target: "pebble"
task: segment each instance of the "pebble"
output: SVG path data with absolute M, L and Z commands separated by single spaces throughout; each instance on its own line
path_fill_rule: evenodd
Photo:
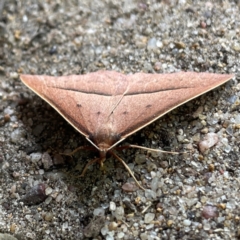
M 128 182 L 122 185 L 122 189 L 126 192 L 134 192 L 138 190 L 139 189 L 135 182 Z
M 44 185 L 46 184 L 40 183 L 31 188 L 21 200 L 22 201 L 27 205 L 35 205 L 40 203 L 44 201 L 47 197 L 47 196 L 45 192 L 46 186 Z
M 17 72 L 10 72 L 9 77 L 10 75 L 10 78 L 14 79 L 18 79 L 19 76 Z
M 47 187 L 45 191 L 46 195 L 50 195 L 52 193 L 53 189 L 51 187 Z
M 25 131 L 24 131 L 21 129 L 18 128 L 14 130 L 11 134 L 11 142 L 15 143 L 19 143 L 25 135 Z
M 42 160 L 43 168 L 46 170 L 50 169 L 52 167 L 53 163 L 52 159 L 48 152 L 44 152 L 42 156 Z
M 184 226 L 190 226 L 192 222 L 190 220 L 186 219 L 183 221 Z
M 123 232 L 119 232 L 117 235 L 118 238 L 120 239 L 124 238 L 125 234 Z
M 144 222 L 147 224 L 151 223 L 154 219 L 155 218 L 155 214 L 153 213 L 146 213 L 144 217 Z
M 130 198 L 126 197 L 122 200 L 127 209 L 132 210 L 130 211 L 136 212 L 137 211 L 135 206 L 134 205 L 133 203 L 132 205 Z
M 94 209 L 93 214 L 95 216 L 104 216 L 105 212 L 105 210 L 104 209 L 100 207 L 101 208 L 98 208 Z
M 147 46 L 147 49 L 150 50 L 154 50 L 158 49 L 157 45 L 157 41 L 156 38 L 152 37 L 154 38 L 149 39 Z
M 122 206 L 118 206 L 120 207 L 117 207 L 115 212 L 114 213 L 115 218 L 118 220 L 122 220 L 124 216 L 124 208 Z
M 56 198 L 56 202 L 61 202 L 61 201 L 64 197 L 64 195 L 62 194 L 58 194 Z
M 207 151 L 207 150 L 213 146 L 219 141 L 218 136 L 216 133 L 209 133 L 205 135 L 204 140 L 199 143 L 199 149 L 201 153 L 203 153 Z
M 115 211 L 116 210 L 116 206 L 115 202 L 112 202 L 112 200 L 109 204 L 109 210 L 111 211 Z
M 31 153 L 30 156 L 31 161 L 36 164 L 42 157 L 42 153 L 37 152 L 35 153 Z
M 208 205 L 204 206 L 202 211 L 202 215 L 205 219 L 209 219 L 213 218 L 218 217 L 219 213 L 218 212 L 217 207 L 211 205 Z
M 105 221 L 105 218 L 103 216 L 100 216 L 93 218 L 90 222 L 84 229 L 83 231 L 85 236 L 86 237 L 90 238 L 97 237 L 99 234 L 104 225 Z
M 145 191 L 145 195 L 146 199 L 156 199 L 156 192 L 150 189 L 146 189 Z
M 110 222 L 108 226 L 108 229 L 111 231 L 113 231 L 117 229 L 118 225 L 116 222 Z
M 146 162 L 146 156 L 143 154 L 137 154 L 135 158 L 135 162 L 140 165 Z
M 47 212 L 44 217 L 45 221 L 49 221 L 48 222 L 52 221 L 53 217 L 53 214 L 51 212 Z
M 155 193 L 158 187 L 159 178 L 155 177 L 154 177 L 151 182 L 151 188 Z

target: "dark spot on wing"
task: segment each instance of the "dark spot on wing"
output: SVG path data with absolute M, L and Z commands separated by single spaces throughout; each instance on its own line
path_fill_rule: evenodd
M 83 106 L 81 104 L 77 103 L 77 107 L 81 108 Z
M 99 111 L 98 110 L 97 115 L 100 115 L 102 113 Z
M 151 108 L 153 106 L 150 104 L 145 107 L 147 108 Z
M 127 115 L 128 113 L 129 112 L 125 111 L 124 110 L 123 115 Z

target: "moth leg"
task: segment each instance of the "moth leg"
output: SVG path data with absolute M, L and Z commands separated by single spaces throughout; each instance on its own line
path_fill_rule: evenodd
M 77 152 L 81 150 L 95 150 L 95 148 L 90 146 L 81 146 L 77 148 L 72 151 L 73 152 L 67 153 L 59 153 L 62 155 L 71 157 Z
M 133 178 L 136 183 L 139 187 L 140 188 L 143 190 L 145 190 L 138 181 L 135 177 L 133 173 L 126 163 L 125 163 L 123 159 L 122 159 L 116 154 L 112 151 L 109 152 L 115 157 L 115 158 L 121 162 L 129 173 Z
M 91 160 L 90 160 L 85 166 L 80 176 L 81 177 L 83 177 L 85 175 L 85 171 L 86 172 L 88 167 L 96 162 L 98 162 L 100 158 L 95 158 Z

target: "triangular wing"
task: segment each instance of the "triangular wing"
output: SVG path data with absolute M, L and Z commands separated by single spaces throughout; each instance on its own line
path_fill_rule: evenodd
M 33 75 L 21 75 L 20 78 L 26 85 L 58 111 L 66 120 L 89 140 L 99 149 L 105 148 L 109 149 L 130 135 L 154 121 L 173 109 L 186 102 L 222 84 L 231 79 L 234 75 L 229 75 L 205 73 L 183 72 L 168 74 L 151 74 L 139 73 L 130 75 L 126 75 L 112 71 L 99 71 L 83 75 L 76 75 L 56 77 Z

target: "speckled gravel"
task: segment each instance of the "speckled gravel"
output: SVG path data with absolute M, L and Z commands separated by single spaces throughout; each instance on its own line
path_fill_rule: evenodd
M 236 1 L 203 1 L 169 0 L 161 1 L 73 0 L 65 1 L 7 0 L 0 3 L 0 197 L 0 239 L 35 239 L 39 240 L 80 239 L 138 239 L 142 240 L 175 239 L 240 239 L 240 162 L 239 158 L 240 124 L 240 112 L 239 107 L 240 87 L 238 83 L 240 67 L 240 4 Z M 223 86 L 182 106 L 129 138 L 123 144 L 130 143 L 142 146 L 182 152 L 188 152 L 179 155 L 161 154 L 135 149 L 128 149 L 119 153 L 147 191 L 140 190 L 120 163 L 111 158 L 106 161 L 104 171 L 100 171 L 98 164 L 90 166 L 85 178 L 79 178 L 80 173 L 87 161 L 98 155 L 94 151 L 80 151 L 71 158 L 60 154 L 70 152 L 79 146 L 87 144 L 86 140 L 68 124 L 49 106 L 24 86 L 19 79 L 19 73 L 56 75 L 79 74 L 95 71 L 101 69 L 110 69 L 124 73 L 147 72 L 174 72 L 180 70 L 237 74 L 235 78 Z

